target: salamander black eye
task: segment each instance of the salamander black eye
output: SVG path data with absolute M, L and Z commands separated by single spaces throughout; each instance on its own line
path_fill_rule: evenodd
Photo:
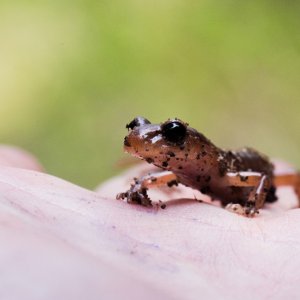
M 186 127 L 185 125 L 178 121 L 171 121 L 164 123 L 161 128 L 163 137 L 170 142 L 178 144 L 180 144 L 184 141 L 186 134 Z

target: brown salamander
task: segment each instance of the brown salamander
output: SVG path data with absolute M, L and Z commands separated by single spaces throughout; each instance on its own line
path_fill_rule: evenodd
M 124 140 L 124 147 L 125 151 L 146 161 L 164 170 L 159 173 L 151 174 L 135 180 L 128 191 L 117 195 L 117 199 L 125 199 L 130 203 L 136 203 L 147 206 L 151 205 L 151 201 L 147 194 L 147 190 L 151 187 L 159 186 L 164 184 L 171 185 L 180 183 L 197 190 L 214 198 L 220 199 L 223 206 L 230 211 L 250 217 L 254 216 L 263 206 L 265 202 L 273 202 L 277 200 L 276 193 L 276 187 L 280 185 L 293 185 L 300 200 L 300 173 L 293 173 L 279 176 L 275 176 L 273 163 L 266 156 L 251 148 L 245 148 L 234 151 L 220 149 L 202 134 L 177 118 L 168 120 L 160 124 L 152 124 L 145 118 L 137 117 L 127 125 L 129 133 Z

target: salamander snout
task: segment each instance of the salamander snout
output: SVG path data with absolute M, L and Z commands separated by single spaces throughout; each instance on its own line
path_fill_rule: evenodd
M 126 125 L 126 128 L 129 129 L 133 130 L 136 127 L 142 126 L 146 124 L 151 124 L 151 122 L 147 119 L 143 117 L 137 116 L 139 117 L 134 118 L 131 122 Z

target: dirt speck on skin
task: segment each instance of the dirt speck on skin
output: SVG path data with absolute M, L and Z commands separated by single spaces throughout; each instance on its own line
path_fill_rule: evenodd
M 162 164 L 163 167 L 168 167 L 168 162 L 166 161 L 165 160 Z
M 246 182 L 248 180 L 248 176 L 241 176 L 240 174 L 240 179 L 242 182 Z
M 145 158 L 145 161 L 150 164 L 154 163 L 153 162 L 153 159 L 149 157 Z
M 178 186 L 178 182 L 175 180 L 173 180 L 167 183 L 168 188 L 169 187 L 176 186 Z

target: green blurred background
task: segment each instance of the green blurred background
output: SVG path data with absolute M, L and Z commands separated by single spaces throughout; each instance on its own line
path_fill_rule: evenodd
M 124 125 L 137 115 L 145 116 L 153 122 L 159 122 L 171 117 L 179 117 L 204 133 L 218 145 L 225 147 L 234 147 L 250 145 L 273 156 L 285 159 L 300 167 L 300 136 L 299 131 L 300 93 L 299 89 L 300 51 L 300 1 L 219 1 L 213 0 L 191 1 L 182 0 L 164 1 L 52 1 L 2 1 L 0 3 L 0 134 L 1 142 L 18 145 L 34 153 L 51 173 L 89 188 L 120 171 L 115 165 L 118 160 L 125 156 L 122 152 L 123 137 L 126 133 Z

